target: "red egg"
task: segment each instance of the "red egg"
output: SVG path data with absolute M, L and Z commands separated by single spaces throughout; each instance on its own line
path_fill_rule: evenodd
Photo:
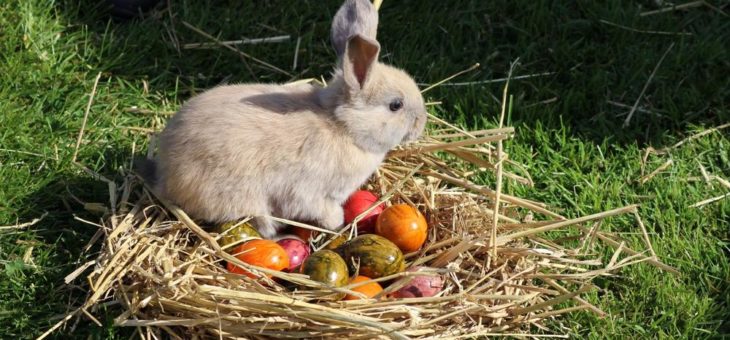
M 297 267 L 308 257 L 310 253 L 310 249 L 308 244 L 298 239 L 292 238 L 285 238 L 275 242 L 278 244 L 285 250 L 289 257 L 289 265 L 288 270 L 290 271 Z
M 352 194 L 344 204 L 343 206 L 345 223 L 348 224 L 352 222 L 356 217 L 365 211 L 378 201 L 378 197 L 369 191 L 359 190 Z M 384 210 L 385 206 L 381 204 L 372 210 L 362 219 L 358 223 L 358 230 L 362 233 L 372 233 L 375 227 L 378 215 Z
M 304 228 L 298 227 L 292 227 L 291 229 L 291 233 L 295 235 L 305 242 L 310 240 L 316 236 L 318 232 L 314 231 L 311 229 Z
M 397 291 L 392 293 L 391 296 L 397 298 L 433 297 L 443 289 L 443 280 L 441 276 L 433 276 L 430 274 L 428 275 L 416 276 L 408 283 Z M 414 267 L 407 270 L 407 271 L 412 272 L 417 271 L 419 267 Z

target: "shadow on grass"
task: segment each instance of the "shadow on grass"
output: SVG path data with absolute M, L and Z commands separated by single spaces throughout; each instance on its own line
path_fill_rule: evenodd
M 82 305 L 90 292 L 85 277 L 94 267 L 92 266 L 67 285 L 63 279 L 82 264 L 95 259 L 100 248 L 99 243 L 91 244 L 92 236 L 98 231 L 97 227 L 80 221 L 80 219 L 100 224 L 104 214 L 97 211 L 87 211 L 82 203 L 100 203 L 108 207 L 108 186 L 85 175 L 67 175 L 29 194 L 17 203 L 24 209 L 17 214 L 20 221 L 30 221 L 44 214 L 44 218 L 30 228 L 18 232 L 27 233 L 17 245 L 32 253 L 31 262 L 27 263 L 21 258 L 11 258 L 5 265 L 5 275 L 8 279 L 0 284 L 5 286 L 1 291 L 18 292 L 13 298 L 15 305 L 0 316 L 0 324 L 6 325 L 0 331 L 0 338 L 11 338 L 19 335 L 36 337 L 48 329 L 68 313 Z M 121 313 L 117 305 L 89 311 L 96 317 L 101 317 L 102 327 L 86 326 L 93 321 L 85 317 L 75 318 L 52 334 L 52 338 L 84 337 L 103 338 L 127 338 L 132 330 L 116 329 L 112 331 L 113 317 Z M 118 154 L 110 157 L 124 158 L 128 155 Z M 114 174 L 106 173 L 108 177 L 114 179 Z M 13 237 L 9 233 L 0 236 Z

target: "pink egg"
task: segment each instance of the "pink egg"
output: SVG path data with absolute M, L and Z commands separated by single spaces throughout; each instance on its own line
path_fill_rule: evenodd
M 435 296 L 437 294 L 443 289 L 443 280 L 441 276 L 424 275 L 422 276 L 416 276 L 406 285 L 397 291 L 391 294 L 392 297 L 399 298 L 406 298 L 429 297 Z M 418 267 L 408 269 L 409 272 L 417 271 Z
M 277 241 L 276 243 L 280 245 L 285 250 L 289 257 L 289 265 L 288 270 L 290 271 L 299 266 L 308 257 L 310 253 L 310 249 L 308 244 L 298 239 L 292 238 L 286 238 Z

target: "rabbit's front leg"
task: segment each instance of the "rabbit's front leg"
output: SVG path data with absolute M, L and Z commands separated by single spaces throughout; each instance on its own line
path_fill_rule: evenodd
M 319 216 L 317 220 L 322 227 L 329 230 L 335 230 L 343 225 L 344 221 L 344 216 L 343 209 L 339 203 L 334 200 L 330 199 L 324 198 L 319 205 Z
M 272 239 L 276 234 L 279 228 L 280 224 L 268 217 L 263 216 L 259 216 L 254 218 L 254 224 L 257 228 L 260 234 L 266 239 Z

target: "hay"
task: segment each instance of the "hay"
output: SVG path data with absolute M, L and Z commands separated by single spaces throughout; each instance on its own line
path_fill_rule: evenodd
M 57 326 L 80 314 L 90 317 L 99 304 L 120 303 L 124 310 L 115 320 L 115 325 L 137 327 L 141 337 L 148 338 L 152 334 L 166 333 L 172 338 L 310 338 L 428 338 L 449 339 L 500 334 L 540 336 L 559 336 L 559 316 L 582 309 L 601 315 L 606 314 L 581 296 L 596 289 L 591 280 L 600 276 L 610 276 L 623 267 L 644 262 L 675 273 L 653 255 L 643 223 L 641 227 L 648 250 L 633 250 L 617 235 L 601 230 L 610 217 L 624 214 L 639 221 L 635 204 L 571 220 L 549 210 L 545 205 L 475 184 L 471 179 L 486 174 L 516 186 L 532 182 L 527 173 L 507 158 L 507 152 L 490 144 L 506 140 L 514 134 L 512 127 L 484 130 L 470 133 L 432 116 L 429 138 L 392 152 L 368 184 L 368 189 L 380 194 L 383 202 L 405 202 L 417 206 L 426 216 L 430 225 L 428 242 L 420 251 L 406 255 L 407 266 L 425 266 L 421 275 L 444 275 L 446 288 L 435 297 L 399 299 L 387 298 L 387 293 L 405 284 L 415 273 L 402 273 L 376 280 L 391 283 L 375 300 L 336 301 L 331 298 L 334 292 L 350 292 L 349 287 L 334 289 L 309 280 L 306 276 L 254 268 L 237 260 L 219 247 L 216 234 L 205 231 L 178 208 L 151 195 L 138 177 L 128 171 L 119 186 L 110 185 L 111 213 L 100 230 L 102 248 L 97 259 L 84 264 L 65 279 L 70 282 L 91 266 L 96 266 L 88 276 L 89 295 L 85 304 L 61 320 Z M 274 280 L 263 277 L 257 280 L 227 272 L 221 263 L 229 260 L 256 273 L 273 275 Z M 330 241 L 334 235 L 322 232 L 313 241 L 315 250 Z M 351 237 L 357 232 L 350 224 L 337 233 Z M 607 263 L 601 253 L 608 248 L 614 252 Z

